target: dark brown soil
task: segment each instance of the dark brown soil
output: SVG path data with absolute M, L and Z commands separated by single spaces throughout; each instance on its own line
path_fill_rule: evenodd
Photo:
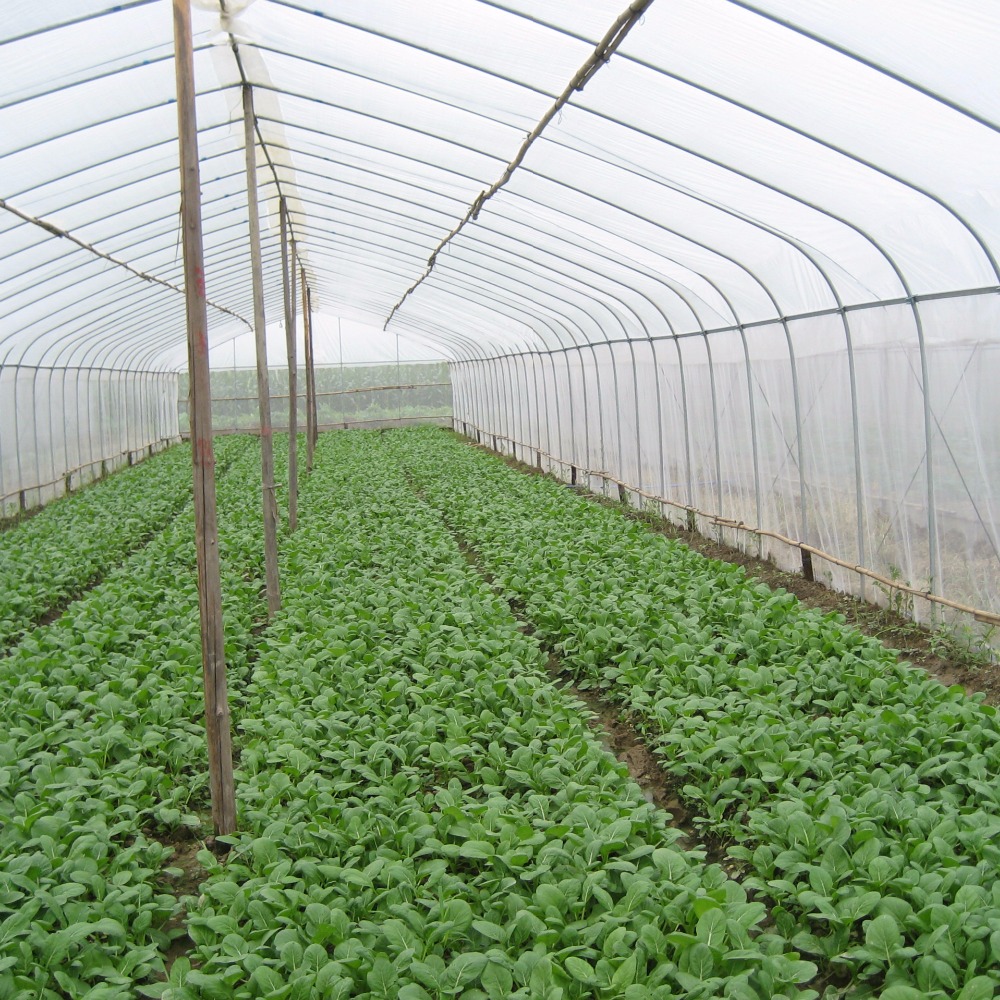
M 595 691 L 579 689 L 556 656 L 549 654 L 548 671 L 559 683 L 560 688 L 584 703 L 593 715 L 587 722 L 607 750 L 626 766 L 632 779 L 640 786 L 649 802 L 670 814 L 670 824 L 685 834 L 680 846 L 690 850 L 698 842 L 699 836 L 690 822 L 690 813 L 677 796 L 677 780 L 663 769 L 658 759 L 641 735 L 623 716 L 621 707 L 604 700 Z
M 161 837 L 162 842 L 174 846 L 174 854 L 169 863 L 169 867 L 182 869 L 181 876 L 164 876 L 165 889 L 180 899 L 184 897 L 197 895 L 201 885 L 208 873 L 197 859 L 197 855 L 206 845 L 200 840 L 191 840 L 180 837 L 175 843 Z M 176 959 L 183 957 L 188 957 L 194 947 L 194 943 L 186 933 L 179 933 L 171 942 L 164 954 L 165 971 L 167 976 Z M 181 930 L 186 926 L 187 914 L 183 909 L 163 926 L 162 930 L 169 935 Z

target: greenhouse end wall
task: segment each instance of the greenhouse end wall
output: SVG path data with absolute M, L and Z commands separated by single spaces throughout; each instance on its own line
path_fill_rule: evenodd
M 353 363 L 315 367 L 318 429 L 388 426 L 409 423 L 435 423 L 451 426 L 453 409 L 451 380 L 447 362 L 411 361 L 399 363 Z M 256 368 L 218 368 L 212 372 L 212 421 L 216 433 L 257 432 L 260 423 Z M 272 367 L 269 371 L 272 428 L 286 432 L 289 421 L 288 368 Z M 178 412 L 181 433 L 188 432 L 187 375 L 181 375 L 179 382 Z M 298 371 L 298 396 L 297 419 L 300 428 L 304 428 L 306 419 L 305 368 Z
M 691 336 L 589 345 L 556 353 L 528 353 L 455 363 L 456 424 L 524 461 L 599 492 L 620 481 L 649 496 L 635 496 L 637 505 L 664 498 L 663 512 L 684 528 L 696 523 L 705 532 L 796 573 L 804 571 L 801 549 L 752 529 L 760 529 L 836 556 L 846 567 L 817 557 L 810 569 L 827 586 L 894 608 L 926 624 L 952 622 L 972 641 L 1000 645 L 995 618 L 1000 612 L 1000 324 L 1000 302 L 996 295 L 971 295 L 789 320 Z M 895 582 L 991 613 L 979 621 L 859 574 L 856 565 Z
M 0 517 L 7 518 L 46 503 L 117 468 L 133 462 L 179 439 L 176 402 L 177 373 L 86 368 L 56 368 L 9 366 L 0 368 Z

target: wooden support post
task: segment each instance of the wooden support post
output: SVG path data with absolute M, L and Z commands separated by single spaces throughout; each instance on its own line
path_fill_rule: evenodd
M 304 331 L 304 346 L 306 373 L 306 403 L 307 471 L 312 471 L 316 439 L 315 416 L 313 405 L 314 384 L 313 379 L 312 320 L 309 299 L 309 294 L 304 267 L 300 270 L 301 278 L 301 288 Z
M 279 610 L 281 605 L 277 545 L 277 504 L 275 492 L 274 465 L 269 383 L 267 361 L 266 337 L 257 181 L 256 155 L 254 136 L 254 116 L 251 86 L 243 84 L 243 101 L 250 247 L 252 271 L 254 315 L 262 471 L 262 495 L 265 559 L 265 573 L 268 613 L 270 617 Z
M 803 575 L 806 580 L 811 582 L 815 580 L 814 570 L 811 553 L 806 548 L 801 548 L 802 568 Z
M 196 118 L 189 0 L 173 0 L 180 154 L 183 244 L 190 383 L 190 420 L 193 457 L 194 502 L 206 726 L 213 826 L 217 836 L 229 834 L 236 830 L 236 810 L 224 640 L 216 506 L 215 467 L 212 433 L 211 401 Z
M 298 401 L 297 380 L 295 284 L 296 270 L 294 243 L 289 252 L 289 225 L 286 201 L 283 195 L 280 200 L 280 222 L 282 273 L 288 376 L 289 406 L 288 455 L 288 513 L 289 531 L 294 532 L 297 527 L 297 506 L 298 484 L 297 457 L 297 405 Z
M 318 406 L 314 341 L 313 336 L 313 321 L 311 289 L 307 288 L 307 304 L 309 321 L 310 353 L 311 351 L 309 374 L 311 384 L 313 432 L 314 447 L 318 440 Z

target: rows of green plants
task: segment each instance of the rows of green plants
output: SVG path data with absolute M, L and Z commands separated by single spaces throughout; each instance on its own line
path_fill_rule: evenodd
M 584 686 L 598 686 L 644 730 L 705 830 L 733 844 L 729 853 L 745 867 L 744 887 L 770 902 L 775 929 L 818 963 L 834 984 L 850 980 L 852 995 L 898 1000 L 921 997 L 992 998 L 1000 988 L 1000 731 L 995 710 L 897 660 L 891 652 L 846 626 L 841 618 L 807 609 L 791 595 L 754 582 L 738 567 L 708 559 L 549 479 L 528 477 L 440 432 L 425 431 L 383 438 L 425 497 L 440 510 L 505 596 Z
M 326 434 L 320 441 L 317 465 L 300 494 L 300 529 L 283 543 L 283 609 L 261 636 L 261 648 L 238 706 L 238 797 L 241 829 L 226 860 L 199 855 L 210 874 L 188 906 L 192 953 L 173 964 L 169 983 L 142 989 L 144 995 L 180 1000 L 220 997 L 512 1000 L 568 1000 L 589 997 L 647 1000 L 672 997 L 811 998 L 816 965 L 800 959 L 781 935 L 764 928 L 766 909 L 700 854 L 680 848 L 675 832 L 590 731 L 578 703 L 559 690 L 545 672 L 546 655 L 463 555 L 439 513 L 417 498 L 377 432 Z
M 60 499 L 0 535 L 0 652 L 12 646 L 49 612 L 76 597 L 171 520 L 191 497 L 191 454 L 188 445 L 180 445 Z
M 134 996 L 134 986 L 160 974 L 181 908 L 173 887 L 181 871 L 171 867 L 175 841 L 200 833 L 207 786 L 193 519 L 190 506 L 52 623 L 29 634 L 0 663 L 0 998 L 117 998 Z M 263 613 L 260 598 L 259 465 L 255 442 L 226 442 L 228 470 L 219 480 L 219 500 L 228 657 L 235 690 L 246 673 L 254 623 Z M 173 482 L 153 462 L 128 476 L 129 489 L 146 494 L 143 475 L 166 490 Z

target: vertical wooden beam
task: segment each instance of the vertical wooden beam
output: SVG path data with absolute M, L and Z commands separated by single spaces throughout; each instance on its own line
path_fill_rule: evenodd
M 232 833 L 237 827 L 230 722 L 227 687 L 217 525 L 214 452 L 212 434 L 211 401 L 196 116 L 189 0 L 173 0 L 182 205 L 182 226 L 188 342 L 190 397 L 189 415 L 193 456 L 194 500 L 206 726 L 213 825 L 217 836 Z
M 297 380 L 295 284 L 296 268 L 294 243 L 289 251 L 289 226 L 286 201 L 283 195 L 280 199 L 280 223 L 282 274 L 288 374 L 289 407 L 288 456 L 288 511 L 289 531 L 294 532 L 297 527 L 298 470 L 297 465 L 297 411 L 298 393 Z
M 315 351 L 313 338 L 312 305 L 311 289 L 307 287 L 306 302 L 308 311 L 310 346 L 310 361 L 309 376 L 311 384 L 313 437 L 314 445 L 318 442 L 318 411 L 317 388 L 315 370 Z
M 254 319 L 262 470 L 262 495 L 265 559 L 265 573 L 268 614 L 273 616 L 281 607 L 277 546 L 277 506 L 275 490 L 273 448 L 267 356 L 257 179 L 252 92 L 250 85 L 243 84 L 243 102 L 250 246 L 253 286 Z
M 312 322 L 308 288 L 304 268 L 300 268 L 301 288 L 304 334 L 304 344 L 306 375 L 306 418 L 307 470 L 311 471 L 313 466 L 316 437 L 314 401 L 313 397 L 315 388 L 313 379 Z

